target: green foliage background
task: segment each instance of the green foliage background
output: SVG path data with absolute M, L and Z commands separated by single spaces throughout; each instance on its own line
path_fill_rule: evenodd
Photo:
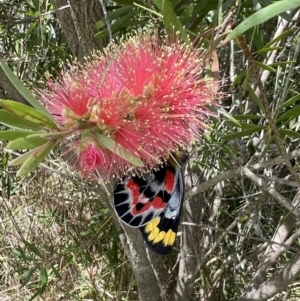
M 292 175 L 299 173 L 298 154 L 292 155 L 291 168 L 281 160 L 264 168 L 262 162 L 269 162 L 278 156 L 282 158 L 299 148 L 299 82 L 300 78 L 299 65 L 300 40 L 299 17 L 293 20 L 299 11 L 300 1 L 231 1 L 189 1 L 185 0 L 151 1 L 141 1 L 120 0 L 106 2 L 107 18 L 103 17 L 94 25 L 97 30 L 96 39 L 108 39 L 118 37 L 144 26 L 155 25 L 159 31 L 165 28 L 167 32 L 180 31 L 184 40 L 189 36 L 208 52 L 208 58 L 214 49 L 218 52 L 223 98 L 219 100 L 219 119 L 212 119 L 209 131 L 193 149 L 190 169 L 196 168 L 201 174 L 201 182 L 208 183 L 208 187 L 197 189 L 205 203 L 201 209 L 203 217 L 198 226 L 206 227 L 211 239 L 210 253 L 203 255 L 190 300 L 238 300 L 258 269 L 268 242 L 275 238 L 276 230 L 289 219 L 289 237 L 298 232 L 298 218 L 288 206 L 279 202 L 274 190 L 296 208 L 299 183 Z M 18 151 L 7 148 L 7 142 L 0 142 L 0 177 L 2 184 L 0 188 L 1 218 L 0 239 L 2 247 L 0 251 L 0 297 L 18 300 L 139 300 L 138 287 L 132 270 L 119 239 L 120 229 L 115 228 L 109 208 L 102 200 L 98 188 L 86 181 L 55 151 L 51 152 L 46 162 L 25 178 L 16 178 L 16 169 L 8 166 L 8 161 L 17 157 Z M 12 3 L 8 1 L 0 3 L 0 49 L 2 58 L 27 87 L 43 87 L 49 76 L 57 77 L 73 58 L 57 18 L 55 9 L 49 1 L 35 1 L 21 0 Z M 299 234 L 293 239 L 266 271 L 266 279 L 270 279 L 298 253 Z M 249 62 L 249 58 L 239 39 L 242 34 L 250 50 L 254 65 L 258 68 L 271 115 L 271 121 L 267 116 L 262 94 L 257 92 L 257 71 Z M 272 300 L 299 300 L 298 277 L 275 296 Z M 176 264 L 179 244 L 173 253 L 159 262 L 170 272 L 169 278 L 176 279 L 178 270 Z M 211 224 L 212 206 L 216 204 L 216 199 L 220 199 L 216 216 Z M 0 119 L 2 135 L 8 124 L 3 121 L 5 116 L 0 111 Z M 247 176 L 241 168 L 247 166 L 257 178 Z M 0 93 L 3 100 L 9 96 L 3 88 Z M 210 74 L 212 66 L 208 64 L 206 72 Z M 272 122 L 276 126 L 277 134 L 271 127 Z M 194 196 L 192 192 L 188 192 L 188 197 Z M 219 176 L 222 180 L 213 182 Z

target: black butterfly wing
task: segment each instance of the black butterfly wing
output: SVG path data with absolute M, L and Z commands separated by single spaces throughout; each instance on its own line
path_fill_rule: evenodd
M 184 196 L 184 182 L 182 170 L 179 168 L 174 171 L 174 189 L 171 191 L 169 200 L 165 210 L 161 212 L 158 216 L 149 221 L 146 225 L 142 226 L 140 229 L 144 238 L 151 250 L 161 255 L 167 255 L 171 250 L 176 240 L 176 237 L 180 220 Z
M 132 176 L 116 184 L 114 192 L 114 207 L 117 214 L 122 221 L 132 227 L 140 228 L 143 236 L 149 247 L 155 252 L 162 255 L 168 254 L 171 250 L 175 242 L 178 229 L 184 196 L 184 181 L 183 172 L 187 157 L 187 155 L 180 160 L 180 166 L 173 161 L 166 164 L 160 169 L 151 175 L 147 174 L 142 177 Z
M 114 192 L 114 207 L 117 214 L 122 221 L 132 227 L 141 227 L 157 216 L 161 214 L 166 208 L 171 196 L 166 190 L 164 179 L 166 174 L 168 173 L 168 167 L 164 166 L 159 170 L 153 173 L 153 175 L 148 174 L 141 177 L 136 176 L 127 178 L 123 181 L 116 184 Z

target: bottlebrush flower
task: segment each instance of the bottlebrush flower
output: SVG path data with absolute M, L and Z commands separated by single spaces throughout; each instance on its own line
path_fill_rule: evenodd
M 197 138 L 211 113 L 207 110 L 206 106 L 212 103 L 217 94 L 217 83 L 206 81 L 201 78 L 203 64 L 201 51 L 179 41 L 172 43 L 167 41 L 159 42 L 157 38 L 147 33 L 140 33 L 135 36 L 122 41 L 119 45 L 110 45 L 102 55 L 94 54 L 86 65 L 73 67 L 71 71 L 65 74 L 59 83 L 50 81 L 48 91 L 39 94 L 41 99 L 60 124 L 63 131 L 69 130 L 74 132 L 76 137 L 83 132 L 88 133 L 89 138 L 97 143 L 84 144 L 85 138 L 77 138 L 76 144 L 86 146 L 77 148 L 77 153 L 81 168 L 85 172 L 101 171 L 105 178 L 109 179 L 112 174 L 120 176 L 132 166 L 141 172 L 158 167 L 161 162 L 180 147 L 186 149 L 193 140 Z M 139 158 L 145 167 L 135 167 L 132 158 Z M 109 140 L 101 140 L 100 137 L 104 137 Z
M 96 169 L 103 167 L 107 167 L 108 159 L 106 153 L 105 155 L 105 150 L 101 149 L 98 145 L 88 141 L 83 149 L 82 144 L 79 148 L 78 146 L 78 159 L 80 166 L 80 168 L 84 174 L 88 174 L 92 172 Z

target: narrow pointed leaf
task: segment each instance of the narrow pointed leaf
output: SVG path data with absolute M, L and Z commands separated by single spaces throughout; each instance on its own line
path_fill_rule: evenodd
M 292 109 L 291 109 L 277 118 L 276 122 L 277 122 L 291 118 L 295 118 L 299 117 L 300 113 L 300 106 L 296 107 Z
M 127 161 L 136 166 L 143 167 L 144 165 L 142 161 L 136 156 L 129 151 L 125 149 L 121 146 L 116 144 L 114 140 L 105 136 L 96 133 L 95 135 L 99 142 L 105 147 L 114 153 L 118 156 L 122 158 Z
M 42 129 L 41 128 L 41 126 L 37 124 L 24 120 L 9 112 L 5 110 L 0 109 L 0 124 L 4 125 L 10 128 L 19 129 L 38 130 Z
M 246 77 L 247 73 L 247 71 L 245 71 L 243 72 L 236 77 L 231 85 L 233 86 L 237 84 L 245 77 Z
M 24 252 L 24 251 L 20 246 L 16 249 L 12 249 L 12 253 L 18 257 L 23 259 L 26 262 L 31 262 L 33 259 L 33 257 Z
M 255 61 L 255 65 L 260 68 L 264 70 L 266 70 L 270 72 L 274 72 L 275 74 L 276 70 L 275 69 L 269 66 L 257 61 Z
M 284 135 L 294 138 L 298 138 L 299 140 L 300 136 L 300 133 L 297 132 L 289 129 L 279 129 L 279 133 L 283 136 L 286 136 Z
M 3 70 L 7 76 L 10 81 L 22 96 L 37 110 L 41 113 L 46 116 L 51 120 L 53 120 L 52 116 L 46 109 L 30 92 L 17 77 L 11 70 L 4 61 L 0 58 L 0 66 Z
M 253 14 L 238 25 L 227 37 L 227 39 L 231 40 L 242 34 L 249 29 L 262 23 L 282 13 L 300 6 L 300 1 L 298 0 L 283 0 L 274 3 L 264 8 Z
M 51 265 L 51 268 L 55 276 L 60 280 L 62 280 L 62 277 L 59 272 L 54 265 L 55 264 Z
M 111 27 L 112 33 L 114 33 L 121 28 L 127 27 L 126 26 L 125 22 L 132 19 L 138 12 L 137 10 L 134 11 L 125 15 L 119 19 L 114 22 L 110 27 Z M 108 31 L 109 30 L 105 29 L 95 34 L 95 38 L 98 38 L 109 35 L 108 34 Z
M 266 126 L 253 124 L 244 122 L 241 122 L 241 128 L 246 130 L 247 129 L 251 129 L 255 128 L 259 130 L 259 129 L 264 130 L 262 129 L 267 129 L 268 127 Z
M 219 113 L 223 115 L 228 119 L 233 122 L 233 123 L 239 127 L 241 127 L 241 125 L 235 118 L 222 108 L 218 110 Z
M 43 259 L 43 256 L 36 246 L 34 244 L 30 243 L 27 241 L 25 241 L 25 244 L 28 249 L 38 256 Z
M 35 150 L 34 148 L 33 150 L 31 150 L 27 152 L 26 153 L 21 155 L 12 161 L 7 165 L 11 166 L 15 166 L 23 164 L 32 154 Z
M 20 288 L 22 288 L 26 286 L 26 285 L 30 280 L 32 276 L 36 270 L 36 268 L 31 268 L 29 269 L 22 274 L 19 278 L 19 280 L 22 280 L 22 284 Z
M 282 49 L 282 47 L 270 47 L 268 48 L 263 48 L 260 50 L 255 53 L 257 53 L 261 54 L 262 53 L 266 53 L 268 52 Z
M 127 5 L 116 9 L 113 11 L 108 13 L 107 16 L 110 22 L 127 14 L 134 6 L 132 5 Z M 98 29 L 102 28 L 102 27 L 106 26 L 105 16 L 96 23 L 95 28 Z
M 23 280 L 27 283 L 30 278 L 34 272 L 35 270 L 35 268 L 30 268 L 30 269 L 26 271 L 21 275 L 19 276 L 19 280 Z M 24 284 L 22 281 L 23 285 L 24 285 Z M 28 279 L 27 281 L 25 280 Z
M 35 109 L 21 103 L 13 101 L 7 100 L 0 100 L 0 106 L 4 108 L 11 113 L 23 119 L 32 123 L 38 124 L 44 127 L 53 129 L 57 129 L 57 127 L 55 123 L 52 119 L 50 119 Z
M 259 128 L 251 128 L 253 129 L 248 129 L 243 131 L 232 134 L 227 135 L 223 136 L 223 139 L 229 140 L 245 137 L 247 137 L 251 135 L 256 132 L 261 131 L 261 129 Z
M 156 5 L 160 12 L 161 10 L 162 12 L 162 1 L 160 0 L 152 0 L 155 5 Z
M 47 269 L 44 267 L 42 267 L 40 271 L 40 280 L 39 278 L 40 285 L 41 287 L 45 287 L 48 281 L 48 276 Z
M 22 137 L 17 139 L 10 142 L 7 146 L 8 149 L 16 149 L 14 150 L 23 149 L 32 149 L 44 144 L 49 140 L 37 136 L 31 137 L 25 136 L 27 137 Z M 1 136 L 1 132 L 0 134 Z
M 263 50 L 265 48 L 269 48 L 270 46 L 274 44 L 278 41 L 284 38 L 290 34 L 293 30 L 291 29 L 289 29 L 285 31 L 275 38 L 266 44 L 263 49 L 260 50 Z
M 31 132 L 31 134 L 27 136 L 30 137 L 40 137 L 44 138 L 49 137 L 47 138 L 52 137 L 50 138 L 57 136 L 61 136 L 61 139 L 65 139 L 63 138 L 73 133 L 74 132 L 69 130 L 67 131 L 61 131 L 45 132 L 44 131 L 40 132 Z
M 290 64 L 294 64 L 298 62 L 294 61 L 280 61 L 282 62 L 278 62 L 270 64 L 269 66 L 273 67 L 278 66 L 284 66 Z
M 53 140 L 49 141 L 45 144 L 34 149 L 35 150 L 30 151 L 30 155 L 27 159 L 23 164 L 17 173 L 17 176 L 21 176 L 26 175 L 38 166 L 46 157 L 55 146 L 58 142 L 56 140 Z
M 32 131 L 20 130 L 2 130 L 4 131 L 0 131 L 0 140 L 4 140 L 11 141 L 15 140 L 19 138 L 26 137 L 32 134 L 37 132 Z
M 186 42 L 188 42 L 188 36 L 185 29 L 178 18 L 174 11 L 173 6 L 170 0 L 163 0 L 162 5 L 162 11 L 164 23 L 164 26 L 167 33 L 171 38 L 173 43 L 176 39 L 177 32 L 180 32 L 181 36 L 181 39 Z
M 262 104 L 260 99 L 257 96 L 252 88 L 247 81 L 246 86 L 246 88 L 249 92 L 252 98 L 260 109 L 261 109 L 262 112 L 266 112 L 265 111 L 263 104 Z
M 234 118 L 237 120 L 251 120 L 260 119 L 263 117 L 259 115 L 234 115 Z
M 281 110 L 283 108 L 291 105 L 295 102 L 299 100 L 300 100 L 300 94 L 297 95 L 291 98 L 285 102 L 280 106 L 279 106 L 278 110 Z

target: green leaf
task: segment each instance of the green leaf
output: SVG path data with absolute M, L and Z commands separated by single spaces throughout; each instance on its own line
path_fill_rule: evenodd
M 263 117 L 259 115 L 234 115 L 234 118 L 237 120 L 249 120 L 260 119 Z
M 39 103 L 39 102 L 30 92 L 23 84 L 15 75 L 2 59 L 0 57 L 0 66 L 3 70 L 7 76 L 10 81 L 22 96 L 37 110 L 42 114 L 48 118 L 48 119 L 53 120 L 53 116 L 49 113 L 43 105 Z
M 150 13 L 155 15 L 162 19 L 163 18 L 162 14 L 158 13 L 158 12 L 146 7 L 146 6 L 135 3 L 134 2 L 135 6 L 136 6 L 141 8 L 146 11 L 150 12 Z M 147 21 L 144 23 L 149 24 Z
M 30 278 L 33 274 L 36 269 L 37 268 L 30 268 L 30 269 L 26 271 L 21 275 L 19 276 L 19 280 L 22 280 L 27 279 L 27 281 L 25 280 L 26 283 L 25 284 L 29 281 Z M 24 287 L 24 283 L 23 281 L 23 285 Z
M 300 94 L 297 95 L 291 98 L 285 102 L 280 106 L 279 106 L 278 110 L 281 110 L 283 108 L 291 105 L 295 102 L 299 100 L 300 100 Z
M 55 276 L 60 280 L 62 280 L 62 277 L 59 272 L 54 265 L 51 265 L 51 268 Z
M 299 140 L 300 136 L 300 133 L 294 131 L 289 129 L 279 129 L 279 133 L 284 136 L 286 136 L 284 135 L 294 138 L 298 138 Z
M 243 72 L 236 77 L 233 82 L 232 85 L 233 86 L 237 84 L 247 75 L 247 71 L 245 71 Z
M 22 137 L 17 139 L 10 142 L 7 146 L 8 149 L 16 149 L 14 150 L 23 149 L 32 149 L 44 144 L 49 140 L 37 136 L 31 137 L 25 136 L 27 137 Z M 1 132 L 0 134 L 1 136 Z
M 36 292 L 29 300 L 30 301 L 34 300 L 36 297 L 42 295 L 45 291 L 47 287 L 48 280 L 48 276 L 47 269 L 45 267 L 41 267 L 40 269 L 39 282 L 39 286 L 37 291 Z
M 186 23 L 189 19 L 193 13 L 193 12 L 195 5 L 193 4 L 189 4 L 184 10 L 180 16 L 178 17 L 180 17 L 180 21 L 182 24 L 186 24 Z
M 19 280 L 23 281 L 22 282 L 21 288 L 23 288 L 30 280 L 32 276 L 36 270 L 35 266 L 34 268 L 31 268 L 26 271 L 21 275 L 20 274 Z
M 23 164 L 30 156 L 34 153 L 35 149 L 32 150 L 27 152 L 26 153 L 21 155 L 12 161 L 7 165 L 11 166 L 15 166 Z
M 37 124 L 32 123 L 22 119 L 11 113 L 5 110 L 0 109 L 0 124 L 4 124 L 3 125 L 11 128 L 20 129 L 37 130 L 41 129 L 41 126 Z
M 249 84 L 250 83 L 246 82 L 245 87 L 249 92 L 252 98 L 255 102 L 262 112 L 265 112 L 264 106 L 262 104 L 260 100 L 256 95 L 252 88 Z
M 52 119 L 50 119 L 35 109 L 21 103 L 13 101 L 7 100 L 0 100 L 0 106 L 4 108 L 11 113 L 19 117 L 24 120 L 28 121 L 32 123 L 38 124 L 44 127 L 53 129 L 57 129 L 57 127 L 55 123 Z
M 260 68 L 266 70 L 270 72 L 275 72 L 276 74 L 276 70 L 268 65 L 266 65 L 258 61 L 255 61 L 255 65 Z
M 177 40 L 178 32 L 180 32 L 180 36 L 183 41 L 188 42 L 188 36 L 185 29 L 179 20 L 177 16 L 174 11 L 172 4 L 170 0 L 163 0 L 162 5 L 162 13 L 163 15 L 164 25 L 166 32 L 171 39 L 172 42 L 175 42 Z
M 236 125 L 240 127 L 241 127 L 240 123 L 231 115 L 226 111 L 222 108 L 218 110 L 218 112 L 234 123 Z
M 48 276 L 47 269 L 44 267 L 42 267 L 40 271 L 40 276 L 39 283 L 41 287 L 47 286 L 46 285 L 48 281 Z
M 132 5 L 127 5 L 116 9 L 108 14 L 108 18 L 110 22 L 122 16 L 127 14 L 134 6 Z M 102 28 L 102 27 L 106 26 L 105 16 L 96 23 L 95 28 L 98 29 Z
M 241 122 L 241 128 L 244 129 L 251 129 L 255 128 L 259 130 L 267 129 L 268 127 L 266 126 L 253 124 L 244 122 Z
M 247 137 L 259 131 L 261 131 L 261 128 L 252 128 L 250 129 L 249 129 L 232 134 L 227 135 L 223 136 L 223 139 L 230 140 L 236 139 L 239 138 Z
M 290 34 L 293 30 L 291 29 L 289 29 L 285 31 L 281 34 L 266 44 L 263 49 L 260 50 L 262 50 L 268 48 L 272 45 L 276 43 L 278 41 L 284 38 Z M 276 48 L 281 48 L 279 47 L 273 47 Z
M 265 129 L 268 127 L 266 126 L 258 125 L 250 123 L 244 122 L 240 122 L 240 126 L 239 127 L 243 130 L 256 128 L 259 129 Z M 229 123 L 230 124 L 234 126 L 237 124 L 232 123 L 234 122 L 228 121 Z
M 203 10 L 207 4 L 208 0 L 204 0 L 196 2 L 196 1 L 188 6 L 183 10 L 181 14 L 178 14 L 180 18 L 181 23 L 184 24 L 191 20 L 192 16 L 195 16 Z
M 141 5 L 145 5 L 146 4 L 141 1 L 137 0 L 116 0 L 113 2 L 115 2 L 122 5 L 135 5 L 133 4 L 137 3 Z
M 162 1 L 160 0 L 152 0 L 155 5 L 156 5 L 160 12 L 161 10 L 162 12 Z
M 144 165 L 142 161 L 136 156 L 121 146 L 116 144 L 114 140 L 110 138 L 97 133 L 95 133 L 95 135 L 99 142 L 105 147 L 114 153 L 118 156 L 122 158 L 127 161 L 136 166 L 143 167 Z
M 298 62 L 295 61 L 283 61 L 279 62 L 273 63 L 267 66 L 273 66 L 271 67 L 275 66 L 273 67 L 278 66 L 284 66 L 288 64 L 293 64 Z
M 27 241 L 23 242 L 25 243 L 25 245 L 28 249 L 29 250 L 31 251 L 38 256 L 43 259 L 43 256 L 34 244 L 32 244 Z
M 38 166 L 46 157 L 55 146 L 57 144 L 57 140 L 53 140 L 55 139 L 49 141 L 43 145 L 36 148 L 31 151 L 30 150 L 30 155 L 26 160 L 18 171 L 16 176 L 21 176 L 26 175 Z
M 12 141 L 22 137 L 25 137 L 36 132 L 31 131 L 21 130 L 2 130 L 4 131 L 0 131 L 0 140 L 3 140 Z
M 129 20 L 138 13 L 138 10 L 136 10 L 132 12 L 128 14 L 127 14 L 112 24 L 111 23 L 111 27 L 112 33 L 114 33 L 121 28 L 126 27 L 126 23 L 125 22 Z M 95 38 L 98 38 L 109 35 L 107 29 L 104 30 L 102 30 L 102 31 L 95 34 Z
M 293 21 L 292 20 L 291 16 L 288 13 L 284 12 L 280 14 L 279 15 L 279 16 L 289 22 Z M 267 6 L 273 3 L 275 1 L 271 0 L 259 0 L 259 2 L 265 6 Z
M 21 259 L 22 258 L 25 262 L 30 261 L 34 260 L 33 259 L 33 257 L 28 255 L 28 254 L 25 253 L 23 249 L 19 246 L 17 249 L 13 249 L 12 252 L 15 255 Z
M 253 14 L 242 22 L 229 34 L 228 33 L 227 39 L 230 40 L 235 38 L 242 34 L 249 29 L 262 23 L 282 13 L 300 6 L 300 0 L 283 0 L 274 3 L 260 10 Z
M 263 48 L 260 50 L 256 52 L 256 53 L 260 54 L 269 52 L 277 50 L 282 49 L 282 47 L 271 47 L 267 48 Z
M 295 118 L 299 117 L 300 113 L 300 106 L 296 107 L 292 109 L 291 109 L 276 119 L 276 123 L 277 122 L 287 119 L 291 118 Z

